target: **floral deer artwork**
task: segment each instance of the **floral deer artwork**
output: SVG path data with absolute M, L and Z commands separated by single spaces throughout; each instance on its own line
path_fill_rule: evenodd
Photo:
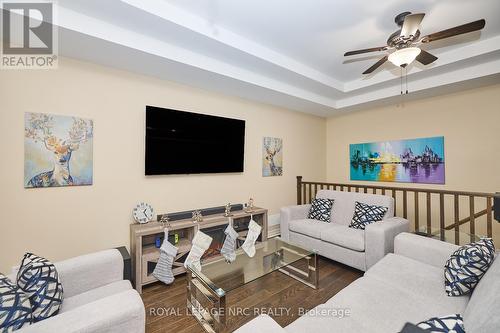
M 281 176 L 283 172 L 282 163 L 282 140 L 278 138 L 270 138 L 266 137 L 263 144 L 264 150 L 264 159 L 263 176 Z
M 41 147 L 51 153 L 53 166 L 52 170 L 43 172 L 35 175 L 27 182 L 26 187 L 50 187 L 80 185 L 88 185 L 88 182 L 82 181 L 80 182 L 71 174 L 70 163 L 73 152 L 77 151 L 81 146 L 91 140 L 93 135 L 93 121 L 73 117 L 71 122 L 70 117 L 54 116 L 46 114 L 26 113 L 25 138 L 32 140 L 36 143 L 41 143 Z M 61 120 L 65 123 L 71 124 L 64 128 L 57 128 L 57 120 Z

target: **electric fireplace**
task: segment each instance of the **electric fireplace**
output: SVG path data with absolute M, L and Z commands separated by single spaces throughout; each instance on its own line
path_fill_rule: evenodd
M 219 225 L 211 227 L 203 228 L 202 227 L 201 231 L 211 237 L 212 237 L 212 242 L 210 246 L 206 251 L 202 257 L 202 259 L 206 259 L 215 256 L 220 255 L 220 251 L 224 243 L 225 237 L 226 236 L 224 232 L 228 225 L 227 223 L 225 224 Z

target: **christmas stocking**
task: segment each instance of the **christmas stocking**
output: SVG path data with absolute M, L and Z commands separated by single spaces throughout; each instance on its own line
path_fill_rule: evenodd
M 165 237 L 162 245 L 160 249 L 160 256 L 156 266 L 152 274 L 159 280 L 167 284 L 171 284 L 174 280 L 174 278 L 172 270 L 172 266 L 174 259 L 177 254 L 178 249 L 168 241 L 168 231 L 169 230 L 165 229 Z
M 236 243 L 238 235 L 238 234 L 233 228 L 230 223 L 227 228 L 225 230 L 226 237 L 223 246 L 221 250 L 221 254 L 223 255 L 227 262 L 231 263 L 232 262 L 236 259 L 235 248 L 236 250 Z
M 249 257 L 253 257 L 255 254 L 255 242 L 260 234 L 261 232 L 262 227 L 255 222 L 256 221 L 251 220 L 249 224 L 249 228 L 248 233 L 242 247 Z
M 184 263 L 184 265 L 187 269 L 190 265 L 200 272 L 201 270 L 201 264 L 200 260 L 203 255 L 210 245 L 212 241 L 212 238 L 200 231 L 198 231 L 192 241 L 192 247 Z

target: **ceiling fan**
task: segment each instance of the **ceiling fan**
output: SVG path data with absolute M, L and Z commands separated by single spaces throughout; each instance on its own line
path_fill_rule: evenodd
M 399 67 L 404 68 L 415 60 L 424 65 L 427 65 L 437 60 L 437 57 L 419 48 L 419 45 L 429 43 L 434 41 L 483 29 L 486 21 L 482 19 L 472 22 L 420 37 L 420 25 L 425 15 L 424 13 L 413 14 L 410 12 L 403 12 L 395 17 L 395 23 L 401 28 L 389 36 L 386 46 L 370 48 L 346 52 L 343 56 L 349 56 L 366 53 L 383 51 L 395 49 L 395 51 L 385 56 L 369 68 L 362 73 L 365 74 L 370 74 L 388 60 L 395 65 Z

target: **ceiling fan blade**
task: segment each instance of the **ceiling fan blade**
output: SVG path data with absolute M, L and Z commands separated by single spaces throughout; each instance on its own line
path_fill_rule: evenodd
M 424 13 L 420 13 L 418 14 L 410 14 L 405 17 L 403 25 L 401 31 L 400 36 L 405 37 L 415 36 L 416 33 L 419 28 L 422 21 L 425 15 Z
M 372 66 L 362 73 L 363 74 L 369 74 L 371 73 L 387 61 L 388 57 L 387 55 L 385 56 Z
M 420 54 L 417 56 L 415 60 L 416 60 L 419 62 L 424 65 L 427 65 L 437 60 L 439 58 L 423 50 L 421 50 Z
M 483 29 L 485 25 L 485 20 L 481 19 L 473 22 L 458 26 L 428 35 L 424 37 L 421 42 L 426 43 L 454 36 L 471 32 Z
M 365 53 L 374 52 L 383 51 L 387 50 L 387 46 L 383 46 L 385 47 L 378 47 L 363 49 L 354 51 L 350 51 L 345 53 L 344 56 L 348 56 L 360 54 Z

